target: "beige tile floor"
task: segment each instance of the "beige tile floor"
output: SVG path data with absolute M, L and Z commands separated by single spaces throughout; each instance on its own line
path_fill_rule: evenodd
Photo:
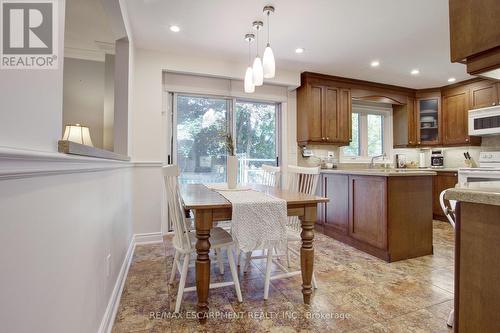
M 315 240 L 316 257 L 315 266 L 319 288 L 314 293 L 310 307 L 302 303 L 300 277 L 272 281 L 269 301 L 263 301 L 263 273 L 265 269 L 265 260 L 254 260 L 248 273 L 240 274 L 244 303 L 238 303 L 232 286 L 210 290 L 209 304 L 213 318 L 209 318 L 206 324 L 201 326 L 195 318 L 188 318 L 196 309 L 195 292 L 185 294 L 180 318 L 171 318 L 178 285 L 169 286 L 167 282 L 172 260 L 172 251 L 169 245 L 166 250 L 163 244 L 137 246 L 121 298 L 113 329 L 114 333 L 123 332 L 452 332 L 446 325 L 446 319 L 453 305 L 453 268 L 454 260 L 453 231 L 448 223 L 434 221 L 434 255 L 392 263 L 387 263 L 318 233 Z M 226 261 L 224 276 L 219 275 L 216 265 L 212 265 L 212 281 L 230 280 L 229 268 Z M 188 285 L 194 285 L 194 266 L 188 278 Z M 297 267 L 298 261 L 294 259 L 292 265 Z M 151 313 L 158 313 L 155 318 Z

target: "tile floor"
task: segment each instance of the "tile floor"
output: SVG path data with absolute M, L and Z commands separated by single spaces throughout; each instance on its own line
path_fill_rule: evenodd
M 239 275 L 244 301 L 238 304 L 233 286 L 210 290 L 209 305 L 213 316 L 203 326 L 194 318 L 186 318 L 196 310 L 195 292 L 185 293 L 180 318 L 171 318 L 178 285 L 169 286 L 167 282 L 172 263 L 172 249 L 159 244 L 137 246 L 121 298 L 113 329 L 113 333 L 124 332 L 452 332 L 446 325 L 446 319 L 453 305 L 453 272 L 454 258 L 453 231 L 448 223 L 434 221 L 434 255 L 389 264 L 316 232 L 315 244 L 316 254 L 315 268 L 319 288 L 314 293 L 310 307 L 302 303 L 300 276 L 292 278 L 272 281 L 269 301 L 263 301 L 263 274 L 265 267 L 265 260 L 254 260 L 248 273 Z M 226 261 L 224 276 L 219 275 L 216 265 L 212 265 L 212 281 L 230 280 L 229 268 Z M 194 285 L 194 266 L 188 278 L 188 285 Z M 298 267 L 298 260 L 294 259 L 291 266 Z

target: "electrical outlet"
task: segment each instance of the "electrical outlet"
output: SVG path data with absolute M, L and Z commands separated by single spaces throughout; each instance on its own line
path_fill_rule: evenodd
M 111 273 L 111 254 L 108 254 L 106 258 L 106 277 L 109 277 Z
M 334 156 L 334 152 L 332 151 L 328 151 L 327 154 L 328 159 L 329 158 L 333 158 Z

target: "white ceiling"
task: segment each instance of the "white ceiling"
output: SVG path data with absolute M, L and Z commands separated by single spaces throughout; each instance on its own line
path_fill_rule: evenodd
M 277 61 L 277 70 L 286 69 L 317 72 L 415 88 L 429 88 L 448 84 L 447 79 L 453 76 L 459 81 L 469 78 L 463 64 L 450 64 L 449 45 L 448 0 L 276 0 L 272 1 L 252 0 L 126 0 L 134 41 L 137 47 L 168 52 L 181 55 L 188 54 L 234 62 L 247 62 L 248 47 L 242 36 L 251 30 L 251 21 L 264 18 L 262 7 L 269 3 L 276 7 L 276 12 L 271 18 L 271 41 Z M 174 33 L 168 29 L 171 24 L 179 25 L 182 32 Z M 380 61 L 380 68 L 370 68 L 370 62 L 376 59 Z M 304 54 L 298 55 L 293 51 L 298 47 L 306 48 Z M 265 34 L 261 34 L 260 45 L 261 55 L 265 41 Z M 412 76 L 409 72 L 414 68 L 420 69 L 420 75 Z

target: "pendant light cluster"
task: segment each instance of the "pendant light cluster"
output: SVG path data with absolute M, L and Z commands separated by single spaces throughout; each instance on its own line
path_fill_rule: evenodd
M 262 29 L 264 25 L 262 21 L 254 21 L 252 25 L 254 30 L 256 30 L 256 34 L 246 34 L 244 39 L 248 42 L 249 48 L 249 63 L 245 74 L 244 87 L 245 93 L 253 93 L 255 90 L 255 86 L 262 86 L 264 78 L 269 79 L 275 77 L 275 60 L 273 51 L 270 45 L 270 34 L 269 17 L 271 13 L 274 13 L 274 6 L 265 6 L 263 11 L 267 16 L 267 43 L 263 55 L 262 60 L 259 55 L 259 33 Z M 256 41 L 257 47 L 257 52 L 252 66 L 251 61 L 251 42 L 255 40 Z

